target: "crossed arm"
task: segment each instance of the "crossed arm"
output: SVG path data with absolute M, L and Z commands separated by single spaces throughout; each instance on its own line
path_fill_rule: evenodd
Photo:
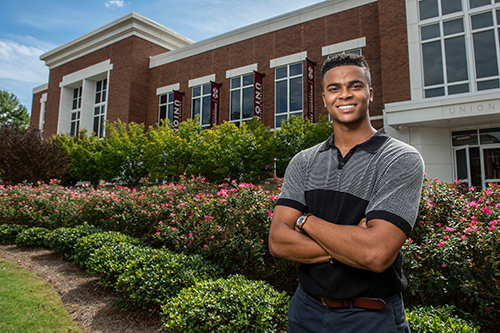
M 392 264 L 404 243 L 407 235 L 398 227 L 387 221 L 379 219 L 373 219 L 368 221 L 362 220 L 357 226 L 333 224 L 314 216 L 309 216 L 302 228 L 307 234 L 296 228 L 296 220 L 302 215 L 301 211 L 285 206 L 277 205 L 274 211 L 269 237 L 269 247 L 272 255 L 281 258 L 306 264 L 324 263 L 329 261 L 329 254 L 336 260 L 353 267 L 378 272 L 382 272 Z

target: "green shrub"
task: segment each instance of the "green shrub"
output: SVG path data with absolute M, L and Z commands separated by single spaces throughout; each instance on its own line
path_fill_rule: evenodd
M 223 333 L 230 332 L 280 332 L 286 329 L 286 324 L 289 300 L 285 293 L 280 293 L 261 281 L 251 281 L 240 275 L 235 275 L 226 279 L 210 280 L 198 282 L 193 286 L 183 289 L 178 296 L 162 306 L 163 328 L 171 332 L 219 332 Z
M 482 327 L 487 329 L 500 326 L 500 310 L 500 229 L 497 225 L 500 221 L 500 187 L 494 184 L 485 190 L 463 189 L 458 183 L 450 184 L 442 183 L 437 180 L 429 180 L 424 184 L 419 215 L 414 232 L 403 248 L 405 259 L 403 269 L 409 281 L 408 288 L 405 294 L 405 299 L 409 305 L 432 305 L 455 304 L 460 310 L 473 314 Z
M 0 244 L 14 244 L 19 233 L 23 231 L 24 230 L 28 229 L 28 227 L 23 225 L 18 225 L 2 224 L 4 225 L 0 225 Z
M 480 333 L 480 326 L 475 326 L 460 318 L 454 314 L 455 308 L 452 306 L 431 307 L 417 307 L 406 311 L 411 333 L 426 333 L 430 332 L 443 333 Z
M 93 234 L 97 233 L 102 232 L 102 230 L 86 223 L 77 227 L 69 228 L 59 228 L 54 230 L 50 233 L 46 235 L 46 243 L 49 248 L 60 254 L 64 255 L 66 259 L 72 260 L 75 254 L 75 245 L 80 238 Z
M 147 256 L 152 254 L 152 248 L 148 247 L 144 247 L 125 242 L 116 243 L 110 242 L 96 249 L 95 252 L 91 253 L 87 262 L 87 269 L 90 273 L 100 277 L 100 283 L 105 286 L 115 286 L 118 276 L 125 272 L 130 263 L 135 261 L 142 257 Z
M 118 232 L 109 231 L 105 232 L 93 234 L 78 239 L 75 245 L 75 252 L 74 259 L 75 263 L 81 266 L 86 268 L 88 264 L 88 261 L 92 253 L 93 253 L 98 249 L 102 247 L 108 246 L 111 244 L 125 244 L 140 245 L 143 243 L 136 239 Z
M 206 279 L 222 276 L 222 272 L 219 267 L 208 262 L 196 255 L 187 255 L 180 253 L 175 253 L 162 249 L 152 249 L 147 251 L 141 250 L 133 255 L 134 259 L 129 261 L 125 270 L 118 278 L 115 289 L 120 292 L 124 293 L 127 307 L 159 310 L 159 306 L 163 304 L 176 295 L 185 287 Z
M 20 231 L 16 238 L 16 244 L 21 247 L 26 247 L 35 248 L 39 247 L 44 248 L 48 248 L 46 241 L 46 237 L 51 231 L 48 229 L 40 227 L 35 227 L 27 229 Z

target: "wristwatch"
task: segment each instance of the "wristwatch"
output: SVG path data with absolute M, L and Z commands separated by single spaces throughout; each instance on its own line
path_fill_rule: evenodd
M 298 229 L 302 230 L 303 226 L 306 222 L 308 217 L 311 215 L 313 215 L 312 213 L 308 213 L 308 214 L 303 215 L 298 218 L 296 222 L 296 224 Z

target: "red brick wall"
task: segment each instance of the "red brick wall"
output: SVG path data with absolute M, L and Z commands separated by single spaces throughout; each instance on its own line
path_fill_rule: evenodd
M 33 93 L 31 110 L 30 123 L 30 127 L 33 127 L 39 129 L 40 114 L 41 110 L 41 105 L 40 101 L 42 97 L 43 94 L 47 92 L 47 90 L 45 90 L 34 94 Z
M 258 64 L 258 71 L 265 74 L 264 81 L 264 104 L 263 121 L 266 126 L 274 127 L 274 69 L 269 67 L 271 59 L 282 57 L 300 52 L 307 51 L 307 58 L 317 62 L 315 85 L 315 104 L 316 116 L 327 113 L 323 105 L 321 82 L 321 67 L 326 57 L 321 55 L 321 47 L 366 36 L 367 45 L 362 52 L 370 63 L 372 74 L 372 84 L 375 90 L 375 100 L 371 107 L 371 115 L 382 115 L 384 92 L 382 88 L 382 80 L 380 58 L 380 39 L 378 15 L 378 5 L 375 3 L 314 20 L 246 40 L 151 69 L 148 97 L 149 102 L 147 125 L 153 125 L 157 123 L 159 102 L 156 93 L 157 88 L 177 83 L 180 83 L 180 91 L 185 91 L 182 116 L 184 120 L 191 117 L 191 90 L 188 86 L 188 80 L 216 73 L 216 81 L 222 83 L 220 105 L 220 120 L 229 120 L 229 81 L 226 77 L 226 71 L 232 69 L 256 63 Z M 304 74 L 304 110 L 306 107 L 306 83 Z

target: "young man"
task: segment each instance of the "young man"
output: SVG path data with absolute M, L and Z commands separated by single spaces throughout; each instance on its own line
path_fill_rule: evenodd
M 334 132 L 328 140 L 298 154 L 291 161 L 286 171 L 281 194 L 275 208 L 269 236 L 269 245 L 272 255 L 301 263 L 299 274 L 299 286 L 290 304 L 287 333 L 320 332 L 409 332 L 401 294 L 408 284 L 402 272 L 402 258 L 401 249 L 413 226 L 418 213 L 424 166 L 422 158 L 416 149 L 388 136 L 383 129 L 377 131 L 371 126 L 369 118 L 369 105 L 373 100 L 373 92 L 368 64 L 363 57 L 351 54 L 341 54 L 326 60 L 322 69 L 323 101 L 333 120 Z

